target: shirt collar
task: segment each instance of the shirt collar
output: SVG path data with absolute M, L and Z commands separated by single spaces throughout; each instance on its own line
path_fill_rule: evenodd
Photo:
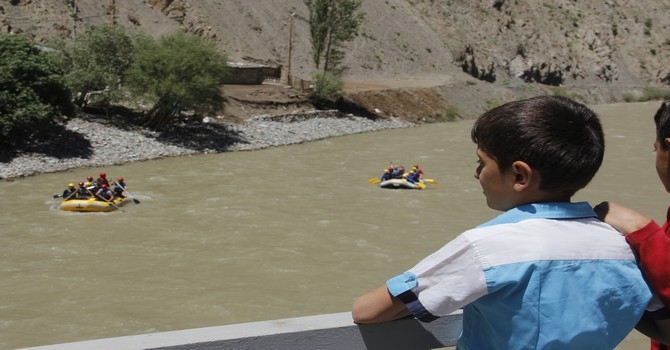
M 593 218 L 598 217 L 588 202 L 543 202 L 541 203 L 533 203 L 520 206 L 511 209 L 489 221 L 478 226 L 481 227 L 507 223 L 516 223 L 528 219 L 564 219 Z

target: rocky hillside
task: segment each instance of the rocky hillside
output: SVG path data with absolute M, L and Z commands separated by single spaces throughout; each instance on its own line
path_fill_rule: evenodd
M 364 0 L 362 9 L 367 16 L 359 36 L 349 44 L 345 63 L 348 68 L 346 79 L 348 91 L 354 94 L 363 90 L 395 90 L 387 100 L 398 99 L 397 89 L 416 92 L 407 100 L 421 98 L 415 94 L 439 94 L 446 104 L 458 107 L 464 115 L 476 114 L 489 107 L 510 99 L 534 94 L 544 90 L 560 89 L 589 103 L 608 102 L 621 99 L 624 94 L 641 94 L 645 86 L 668 88 L 670 84 L 670 0 L 616 0 L 594 1 L 559 0 Z M 215 39 L 232 60 L 274 64 L 288 66 L 289 37 L 294 38 L 291 53 L 291 75 L 309 80 L 312 70 L 307 8 L 301 0 L 2 0 L 0 8 L 3 32 L 26 36 L 44 44 L 54 37 L 74 37 L 91 24 L 112 22 L 157 36 L 179 30 L 183 30 Z

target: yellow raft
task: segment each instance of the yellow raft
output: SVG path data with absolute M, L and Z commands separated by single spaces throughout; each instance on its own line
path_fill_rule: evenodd
M 132 200 L 127 197 L 118 197 L 109 202 L 91 197 L 87 199 L 72 199 L 63 201 L 59 206 L 59 209 L 65 211 L 92 212 L 107 212 L 116 210 L 120 207 L 130 202 Z
M 416 182 L 412 182 L 404 178 L 396 178 L 392 179 L 386 180 L 380 182 L 379 185 L 381 188 L 398 189 L 423 189 L 427 186 L 422 181 Z

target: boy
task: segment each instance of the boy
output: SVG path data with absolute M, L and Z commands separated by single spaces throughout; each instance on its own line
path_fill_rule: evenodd
M 631 209 L 626 208 L 613 203 L 604 202 L 593 208 L 602 219 L 627 236 L 626 239 L 637 254 L 640 266 L 652 287 L 667 308 L 670 304 L 670 249 L 670 207 L 668 210 L 666 223 L 661 227 L 654 221 Z M 667 192 L 670 192 L 670 101 L 665 101 L 661 105 L 654 116 L 656 131 L 656 138 L 654 144 L 654 149 L 656 153 L 656 171 Z M 652 338 L 652 349 L 669 349 L 670 340 L 662 329 L 670 328 L 670 315 L 657 312 L 653 314 L 648 313 L 636 327 L 639 331 Z
M 354 302 L 352 315 L 356 323 L 383 322 L 411 315 L 423 321 L 429 321 L 463 308 L 463 330 L 457 345 L 458 349 L 612 349 L 631 331 L 649 304 L 651 293 L 638 268 L 630 248 L 616 230 L 598 220 L 588 203 L 570 203 L 571 196 L 590 182 L 602 163 L 604 151 L 604 136 L 598 117 L 586 107 L 569 99 L 556 96 L 542 96 L 503 105 L 487 112 L 476 120 L 470 136 L 477 145 L 478 166 L 474 176 L 481 184 L 489 208 L 505 212 L 490 221 L 463 233 L 405 273 L 389 279 L 387 283 L 361 296 Z

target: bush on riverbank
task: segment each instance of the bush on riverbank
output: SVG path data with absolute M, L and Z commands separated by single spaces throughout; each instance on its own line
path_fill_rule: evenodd
M 24 142 L 29 139 L 43 134 L 50 129 L 60 116 L 74 116 L 74 107 L 70 100 L 71 95 L 64 82 L 62 72 L 51 56 L 28 40 L 14 35 L 0 35 L 0 85 L 2 89 L 0 93 L 0 135 L 7 146 L 20 141 Z
M 670 100 L 670 89 L 666 89 L 657 87 L 650 87 L 645 87 L 641 96 L 637 96 L 631 93 L 623 94 L 624 101 L 629 102 L 643 102 L 655 100 Z

